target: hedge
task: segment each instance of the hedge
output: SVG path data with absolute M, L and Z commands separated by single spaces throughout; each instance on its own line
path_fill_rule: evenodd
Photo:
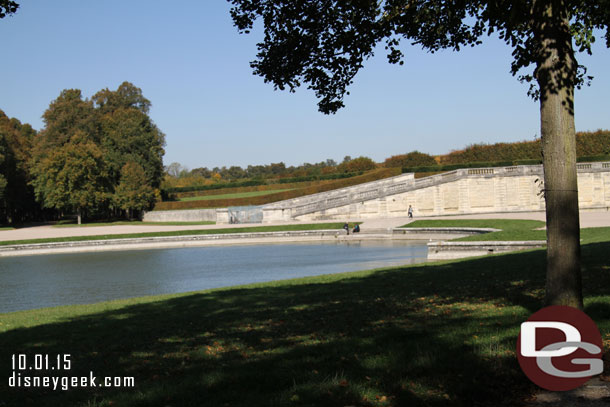
M 283 178 L 279 179 L 279 184 L 292 183 L 311 181 L 331 180 L 348 178 L 361 175 L 365 172 L 363 171 L 357 171 L 359 172 L 336 173 L 332 174 L 316 175 L 306 176 L 287 178 Z
M 541 157 L 541 151 L 540 140 L 512 143 L 480 144 L 472 145 L 462 150 L 454 151 L 450 153 L 439 157 L 441 165 L 458 164 L 462 163 L 481 162 L 511 161 L 522 160 L 539 160 Z M 610 130 L 599 130 L 595 132 L 579 132 L 576 136 L 577 157 L 598 156 L 606 156 L 610 154 Z
M 406 154 L 392 156 L 388 158 L 384 161 L 384 166 L 388 168 L 393 167 L 411 167 L 434 166 L 439 164 L 436 161 L 433 156 L 418 151 L 414 151 Z
M 508 166 L 517 165 L 525 165 L 523 164 L 516 164 L 512 161 L 500 161 L 496 162 L 475 162 L 458 164 L 442 165 L 432 166 L 412 167 L 408 167 L 402 168 L 402 172 L 404 173 L 413 172 L 411 173 L 426 172 L 433 172 L 450 171 L 463 168 L 469 168 L 492 167 Z M 525 160 L 519 160 L 522 161 L 527 161 Z
M 161 191 L 165 196 L 182 193 L 189 192 L 207 191 L 211 190 L 237 188 L 254 186 L 258 186 L 278 184 L 294 183 L 312 181 L 332 180 L 352 177 L 362 175 L 365 171 L 357 171 L 359 172 L 340 173 L 297 177 L 265 180 L 261 179 L 251 179 L 243 181 L 238 181 L 226 183 L 221 183 L 209 185 L 198 185 L 182 187 L 173 187 L 165 188 Z M 180 197 L 185 195 L 176 195 Z
M 168 193 L 168 194 L 181 192 L 200 191 L 204 191 L 218 189 L 230 188 L 252 186 L 264 185 L 267 183 L 263 180 L 258 179 L 252 180 L 253 179 L 245 181 L 239 181 L 227 183 L 221 183 L 209 185 L 200 185 L 181 187 L 172 187 L 163 189 L 163 192 Z
M 282 184 L 280 187 L 279 184 L 267 184 L 254 186 L 238 187 L 218 189 L 209 191 L 198 191 L 180 192 L 172 194 L 177 198 L 217 195 L 235 193 L 273 190 L 278 189 L 292 189 L 301 188 L 313 185 L 320 182 L 332 182 L 330 181 L 310 181 L 306 182 L 301 182 Z
M 308 187 L 266 195 L 253 197 L 194 201 L 158 202 L 155 206 L 154 210 L 176 210 L 189 209 L 212 208 L 235 206 L 262 205 L 269 203 L 313 194 L 333 190 L 395 176 L 400 174 L 400 168 L 388 168 L 368 172 L 368 173 L 358 176 L 337 180 L 333 182 L 313 185 Z
M 496 167 L 501 167 L 517 165 L 538 165 L 542 164 L 542 159 L 523 159 L 521 160 L 489 162 L 476 162 L 457 164 L 432 166 L 412 167 L 407 167 L 402 169 L 403 173 L 437 172 L 450 171 L 462 168 L 473 168 Z M 588 156 L 578 157 L 577 162 L 584 162 L 610 161 L 610 155 L 599 155 L 597 156 Z

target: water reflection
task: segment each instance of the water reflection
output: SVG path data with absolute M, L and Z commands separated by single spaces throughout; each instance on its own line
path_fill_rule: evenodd
M 96 253 L 62 254 L 5 258 L 0 260 L 0 313 L 60 305 L 92 303 L 114 299 L 169 293 L 175 293 L 251 283 L 416 263 L 425 261 L 428 253 L 424 242 L 381 241 L 235 246 L 123 251 Z

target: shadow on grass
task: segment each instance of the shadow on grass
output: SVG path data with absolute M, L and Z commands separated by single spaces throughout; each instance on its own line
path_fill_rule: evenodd
M 264 406 L 275 405 L 302 406 L 406 406 L 517 405 L 533 390 L 517 364 L 514 350 L 520 323 L 542 306 L 545 256 L 543 250 L 455 262 L 441 263 L 311 279 L 183 296 L 75 317 L 59 322 L 0 333 L 0 357 L 4 365 L 0 405 L 65 406 Z M 11 355 L 60 354 L 72 354 L 72 369 L 60 375 L 87 376 L 91 370 L 100 382 L 103 376 L 134 376 L 136 388 L 102 388 L 61 391 L 7 388 Z M 606 243 L 583 247 L 585 295 L 608 296 L 609 271 L 604 263 L 610 244 Z M 588 305 L 597 317 L 608 319 L 608 305 L 601 300 Z M 610 331 L 607 319 L 599 329 Z

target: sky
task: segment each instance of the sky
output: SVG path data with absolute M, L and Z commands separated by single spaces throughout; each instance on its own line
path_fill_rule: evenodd
M 416 150 L 430 154 L 444 154 L 471 144 L 532 140 L 540 135 L 539 105 L 527 96 L 528 85 L 522 84 L 510 74 L 511 49 L 495 38 L 485 39 L 483 45 L 458 52 L 446 51 L 433 54 L 405 44 L 405 66 L 390 65 L 381 47 L 356 77 L 345 100 L 346 108 L 330 116 L 317 112 L 317 101 L 311 91 L 303 87 L 293 93 L 278 91 L 253 74 L 249 64 L 257 54 L 256 44 L 263 34 L 259 29 L 249 35 L 240 35 L 230 19 L 230 5 L 224 0 L 185 0 L 178 2 L 151 0 L 17 0 L 21 7 L 15 15 L 0 20 L 2 51 L 0 70 L 0 110 L 39 130 L 43 128 L 42 114 L 63 89 L 79 88 L 87 99 L 103 88 L 114 90 L 124 81 L 134 83 L 152 103 L 150 117 L 166 135 L 165 165 L 176 161 L 189 168 L 256 165 L 283 162 L 288 166 L 365 155 L 380 163 L 387 157 Z M 591 87 L 576 91 L 576 130 L 610 129 L 610 52 L 599 34 L 592 56 L 579 54 L 578 59 L 595 78 Z

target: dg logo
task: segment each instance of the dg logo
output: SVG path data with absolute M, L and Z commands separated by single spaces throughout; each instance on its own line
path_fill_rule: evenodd
M 580 386 L 593 376 L 603 372 L 602 349 L 602 338 L 596 324 L 583 312 L 575 308 L 564 306 L 551 306 L 542 309 L 530 316 L 528 320 L 521 324 L 521 329 L 517 343 L 517 353 L 519 363 L 523 371 L 529 379 L 542 388 L 553 391 L 564 391 L 573 389 Z

